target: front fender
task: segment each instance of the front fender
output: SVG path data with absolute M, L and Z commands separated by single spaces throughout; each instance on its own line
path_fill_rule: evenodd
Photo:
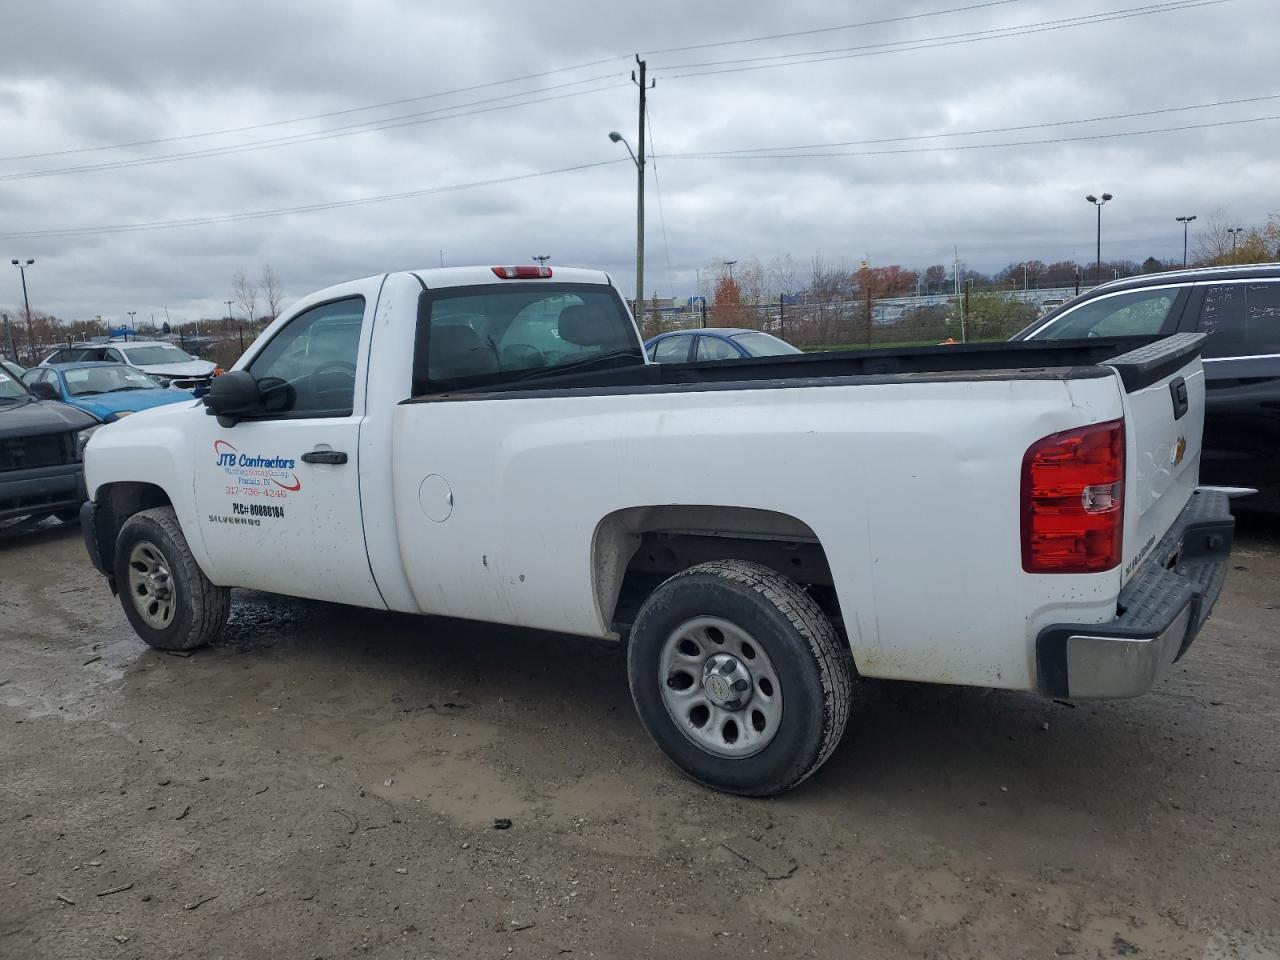
M 155 413 L 127 418 L 103 427 L 93 436 L 85 451 L 85 475 L 88 499 L 100 506 L 111 498 L 114 485 L 142 485 L 159 489 L 173 508 L 194 557 L 203 570 L 209 570 L 209 557 L 200 531 L 194 493 L 194 476 L 191 467 L 193 453 L 182 425 L 186 415 L 201 416 L 200 407 L 184 407 L 180 409 L 157 408 Z M 105 556 L 101 559 L 109 565 L 112 558 Z

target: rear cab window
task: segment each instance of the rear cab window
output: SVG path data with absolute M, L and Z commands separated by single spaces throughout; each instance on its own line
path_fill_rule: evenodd
M 1205 285 L 1195 330 L 1208 334 L 1203 354 L 1205 358 L 1218 359 L 1280 355 L 1280 280 L 1251 280 L 1231 283 Z
M 413 389 L 414 396 L 469 387 L 504 384 L 581 369 L 643 364 L 644 354 L 631 320 L 615 290 L 608 285 L 536 282 L 445 288 L 424 291 L 420 299 L 414 354 Z

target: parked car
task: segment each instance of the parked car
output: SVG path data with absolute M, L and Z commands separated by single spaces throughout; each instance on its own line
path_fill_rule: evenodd
M 644 344 L 649 359 L 655 362 L 677 362 L 734 359 L 745 357 L 781 356 L 801 353 L 799 349 L 772 335 L 755 330 L 735 328 L 710 328 L 704 329 L 676 331 L 655 336 Z
M 842 737 L 857 675 L 1035 691 L 1047 697 L 1121 697 L 1142 694 L 1191 643 L 1221 590 L 1234 529 L 1225 494 L 1196 491 L 1205 390 L 1197 334 L 1133 341 L 1031 342 L 779 356 L 697 364 L 650 364 L 620 293 L 603 271 L 520 266 L 435 269 L 370 277 L 311 294 L 273 322 L 199 405 L 174 404 L 97 433 L 86 451 L 89 498 L 80 516 L 90 557 L 116 588 L 126 616 L 144 642 L 161 649 L 189 649 L 213 638 L 227 620 L 232 586 L 375 608 L 503 623 L 562 634 L 614 639 L 628 631 L 627 666 L 635 708 L 654 741 L 693 779 L 726 791 L 763 796 L 790 788 L 816 771 Z
M 80 363 L 45 364 L 27 371 L 22 380 L 33 393 L 46 399 L 60 400 L 92 414 L 104 423 L 110 423 L 143 409 L 195 399 L 191 392 L 167 388 L 143 372 L 127 365 L 112 363 Z
M 109 362 L 129 365 L 149 374 L 162 385 L 192 391 L 199 395 L 206 391 L 218 370 L 213 362 L 197 359 L 170 343 L 155 341 L 129 341 L 98 344 L 79 344 L 57 350 L 42 361 L 42 365 L 94 362 Z
M 1197 331 L 1209 334 L 1204 349 L 1206 404 L 1201 482 L 1222 486 L 1255 488 L 1259 494 L 1234 501 L 1241 508 L 1280 513 L 1280 263 L 1233 267 L 1217 267 L 1146 275 L 1105 283 L 1086 292 L 1022 331 L 1015 339 L 1063 339 L 1165 334 Z
M 85 444 L 100 424 L 94 416 L 66 404 L 37 398 L 17 379 L 10 374 L 0 369 L 0 526 L 24 518 L 40 518 L 53 514 L 64 520 L 74 519 L 86 495 L 83 480 L 82 457 Z

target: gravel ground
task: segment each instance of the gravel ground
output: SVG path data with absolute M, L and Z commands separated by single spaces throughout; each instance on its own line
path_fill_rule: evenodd
M 147 651 L 85 559 L 77 530 L 49 525 L 0 537 L 0 958 L 679 957 L 1176 957 L 1251 960 L 1280 957 L 1280 528 L 1255 524 L 1241 531 L 1225 593 L 1195 648 L 1151 694 L 1134 702 L 1065 704 L 1000 692 L 863 682 L 844 741 L 825 768 L 796 792 L 765 802 L 715 795 L 681 778 L 646 739 L 630 705 L 621 650 L 609 645 L 480 625 L 378 613 L 238 592 L 229 629 L 217 645 L 184 658 Z

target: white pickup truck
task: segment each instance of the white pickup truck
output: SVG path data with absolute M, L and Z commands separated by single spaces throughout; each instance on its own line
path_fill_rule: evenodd
M 151 409 L 97 431 L 86 451 L 85 544 L 142 640 L 159 649 L 186 649 L 213 639 L 229 615 L 229 588 L 242 587 L 379 609 L 466 618 L 596 638 L 627 638 L 630 688 L 642 723 L 668 757 L 691 777 L 721 790 L 760 796 L 791 788 L 821 766 L 843 734 L 859 676 L 1036 691 L 1047 697 L 1128 697 L 1144 692 L 1193 640 L 1220 591 L 1234 530 L 1224 493 L 1196 489 L 1204 400 L 1199 336 L 1007 343 L 657 365 L 646 362 L 634 320 L 604 272 L 523 266 L 434 269 L 369 277 L 311 294 L 277 319 L 202 401 Z

